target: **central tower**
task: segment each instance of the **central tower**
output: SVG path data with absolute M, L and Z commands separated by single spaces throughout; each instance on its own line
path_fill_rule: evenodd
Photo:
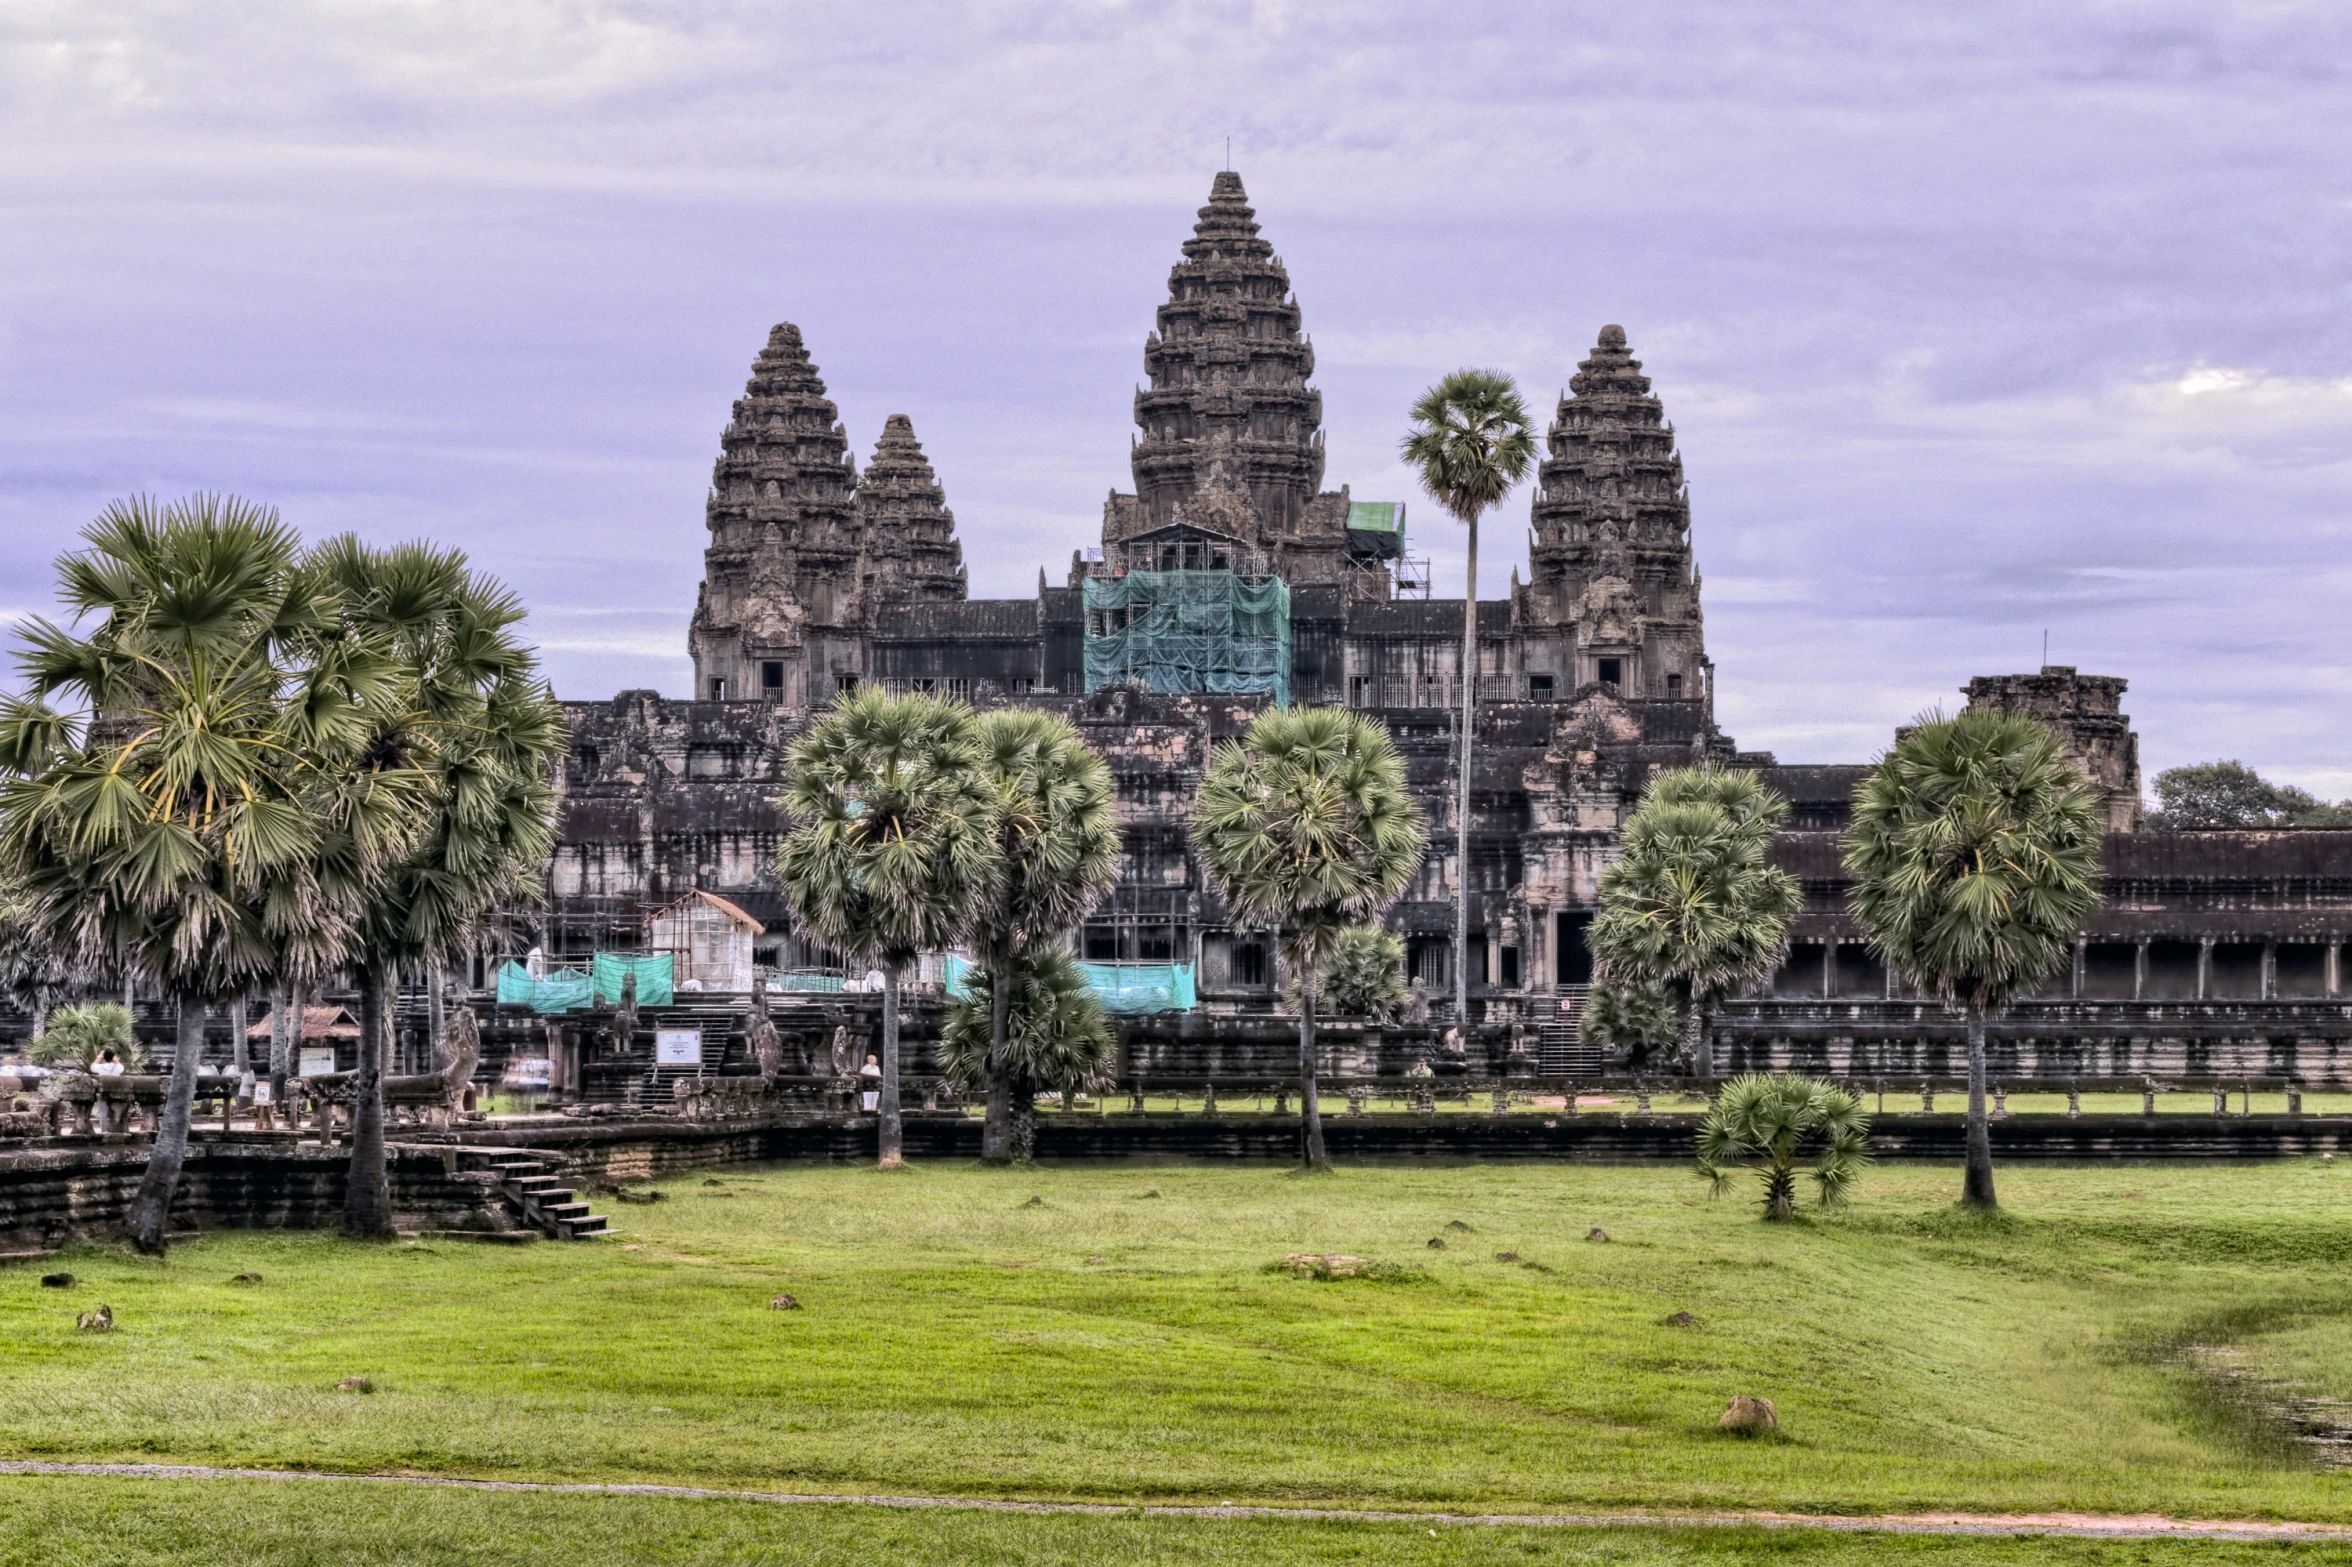
M 1105 506 L 1105 560 L 1115 568 L 1233 569 L 1247 575 L 1280 574 L 1293 583 L 1339 578 L 1345 545 L 1347 497 L 1319 492 L 1324 470 L 1321 396 L 1308 384 L 1315 362 L 1285 267 L 1260 232 L 1238 172 L 1220 171 L 1177 265 L 1143 353 L 1149 384 L 1135 393 L 1134 494 L 1113 493 Z

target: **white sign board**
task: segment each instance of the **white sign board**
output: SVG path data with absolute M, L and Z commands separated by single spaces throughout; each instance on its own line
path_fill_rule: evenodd
M 305 1078 L 328 1075 L 335 1071 L 335 1053 L 332 1047 L 315 1047 L 305 1046 L 300 1051 L 298 1066 L 298 1076 Z
M 656 1034 L 656 1065 L 699 1066 L 701 1062 L 702 1041 L 699 1032 L 694 1030 L 659 1030 Z

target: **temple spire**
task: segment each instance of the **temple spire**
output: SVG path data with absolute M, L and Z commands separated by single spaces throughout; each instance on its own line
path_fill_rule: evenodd
M 870 579 L 879 602 L 962 600 L 967 596 L 967 579 L 951 511 L 946 506 L 942 488 L 907 415 L 891 414 L 858 488 L 858 507 L 865 529 Z

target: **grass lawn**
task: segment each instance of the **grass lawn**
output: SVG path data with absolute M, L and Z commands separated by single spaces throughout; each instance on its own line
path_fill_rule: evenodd
M 2226 1344 L 2265 1375 L 2352 1394 L 2352 1161 L 2277 1165 L 2003 1170 L 2010 1220 L 1986 1227 L 1953 1218 L 1954 1170 L 1881 1166 L 1842 1216 L 1772 1227 L 1675 1167 L 1354 1168 L 1317 1181 L 1259 1167 L 855 1170 L 781 1166 L 668 1181 L 657 1205 L 603 1204 L 626 1234 L 585 1246 L 350 1245 L 330 1236 L 234 1231 L 182 1246 L 160 1265 L 102 1249 L 67 1254 L 74 1290 L 41 1289 L 35 1269 L 0 1270 L 0 1457 L 162 1461 L 843 1491 L 1510 1510 L 1727 1507 L 1836 1512 L 2082 1510 L 2352 1521 L 2352 1484 L 2309 1468 L 2167 1357 L 2181 1343 Z M 299 1560 L 304 1529 L 395 1530 L 418 1516 L 457 1539 L 485 1518 L 659 1535 L 668 1561 L 850 1560 L 877 1531 L 905 1531 L 895 1560 L 1085 1560 L 1089 1520 L 911 1517 L 637 1500 L 18 1478 L 0 1481 L 0 1540 L 13 1548 L 31 1516 L 89 1532 L 220 1528 L 240 1561 Z M 1769 1560 L 1788 1539 L 1693 1533 L 1445 1531 L 1435 1543 L 1395 1526 L 1286 1525 L 1125 1519 L 1125 1560 Z M 1989 1542 L 1817 1542 L 1827 1556 L 1930 1560 L 2228 1561 L 2226 1546 L 2090 1546 L 2029 1559 Z M 1313 1282 L 1267 1270 L 1289 1252 L 1343 1252 L 1399 1264 L 1392 1278 Z M 1742 1442 L 1713 1429 L 1727 1398 L 1745 1391 L 1775 1400 L 1783 1436 Z M 120 1331 L 77 1335 L 72 1315 L 108 1302 Z M 491 1545 L 434 1559 L 521 1561 Z M 350 1375 L 373 1379 L 372 1396 L 333 1390 Z M 364 1560 L 425 1560 L 389 1543 Z

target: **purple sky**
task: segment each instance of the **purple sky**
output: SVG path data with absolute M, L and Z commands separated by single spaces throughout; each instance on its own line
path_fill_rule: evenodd
M 1789 761 L 1862 760 L 1971 676 L 2058 662 L 2125 676 L 2149 769 L 2229 755 L 2333 797 L 2352 793 L 2346 503 L 2352 477 L 2352 10 L 2330 5 L 1115 5 L 780 6 L 532 0 L 211 6 L 0 0 L 0 616 L 46 608 L 52 558 L 112 495 L 218 487 L 276 503 L 304 532 L 447 538 L 520 588 L 562 695 L 687 686 L 683 640 L 703 548 L 702 499 L 725 415 L 771 322 L 800 322 L 864 460 L 887 413 L 910 413 L 956 508 L 976 595 L 1023 594 L 1097 535 L 1103 494 L 1126 486 L 1130 399 L 1153 309 L 1226 143 L 1294 280 L 1319 359 L 1333 484 L 1366 498 L 1417 498 L 1392 453 L 1411 396 L 1448 369 L 1475 362 L 1516 373 L 1544 414 L 1603 322 L 1623 322 L 1680 432 L 1726 728 Z M 1525 556 L 1523 491 L 1486 536 L 1487 596 Z M 1458 530 L 1420 504 L 1414 545 L 1458 594 Z

